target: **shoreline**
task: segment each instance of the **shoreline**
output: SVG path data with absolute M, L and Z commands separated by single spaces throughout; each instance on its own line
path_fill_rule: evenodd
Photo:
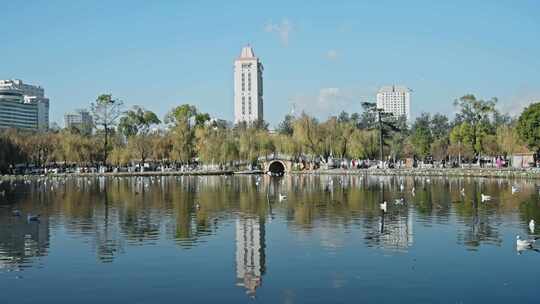
M 468 177 L 491 178 L 511 178 L 534 179 L 540 179 L 540 168 L 520 169 L 504 168 L 506 169 L 484 168 L 427 168 L 423 169 L 413 168 L 405 169 L 320 169 L 308 171 L 295 171 L 287 172 L 286 175 L 346 175 L 369 176 L 403 176 L 448 177 Z M 226 170 L 220 171 L 201 171 L 183 172 L 179 171 L 159 172 L 118 172 L 96 173 L 64 173 L 41 175 L 1 175 L 0 180 L 11 180 L 46 177 L 134 177 L 167 176 L 212 176 L 247 175 L 264 174 L 263 170 L 246 170 L 242 171 Z
M 350 170 L 346 169 L 334 169 L 307 171 L 295 171 L 289 173 L 300 175 L 304 174 L 323 175 L 351 175 L 374 176 L 414 176 L 437 177 L 467 177 L 490 178 L 511 178 L 534 179 L 540 179 L 540 168 L 522 169 L 504 168 L 506 169 L 486 168 L 426 168 L 422 169 L 416 168 L 409 168 L 405 169 L 354 169 Z

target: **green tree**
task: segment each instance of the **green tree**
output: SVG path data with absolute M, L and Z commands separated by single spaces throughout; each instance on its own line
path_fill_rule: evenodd
M 540 153 L 540 103 L 533 103 L 524 109 L 519 118 L 517 124 L 517 132 L 519 136 L 526 144 L 530 150 L 535 151 L 536 154 Z
M 403 119 L 397 119 L 390 113 L 385 112 L 381 109 L 377 108 L 376 103 L 365 102 L 361 104 L 364 108 L 366 128 L 371 129 L 377 129 L 379 133 L 379 155 L 380 161 L 384 161 L 384 147 L 387 146 L 386 139 L 391 137 L 392 132 L 400 132 L 400 126 L 404 127 L 405 124 Z
M 470 159 L 474 156 L 474 141 L 473 130 L 470 124 L 466 122 L 455 126 L 450 133 L 450 139 L 451 145 L 449 148 L 449 152 L 452 156 L 456 156 L 458 159 L 458 163 L 461 163 L 463 157 Z
M 414 147 L 415 154 L 423 158 L 427 157 L 430 153 L 430 148 L 433 141 L 432 131 L 431 126 L 431 119 L 430 114 L 426 113 L 422 113 L 416 120 L 412 127 L 412 143 Z
M 294 130 L 293 129 L 294 116 L 287 114 L 282 122 L 280 122 L 277 128 L 277 132 L 280 134 L 287 135 L 292 135 Z
M 483 145 L 485 137 L 495 133 L 495 129 L 489 118 L 496 114 L 495 106 L 498 100 L 495 97 L 489 100 L 485 100 L 477 99 L 473 94 L 468 94 L 454 101 L 454 105 L 459 108 L 459 112 L 456 114 L 455 125 L 466 123 L 471 128 L 470 133 L 473 151 L 477 154 L 486 152 Z
M 161 123 L 157 116 L 154 112 L 146 110 L 138 106 L 134 106 L 131 110 L 127 111 L 120 119 L 118 127 L 119 131 L 127 138 L 137 135 L 145 135 L 149 132 L 152 125 L 156 125 Z

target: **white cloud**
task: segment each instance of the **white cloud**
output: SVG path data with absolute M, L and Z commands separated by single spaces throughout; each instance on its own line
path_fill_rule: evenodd
M 348 111 L 351 103 L 351 99 L 343 93 L 341 89 L 333 87 L 328 88 L 321 88 L 317 95 L 297 95 L 290 99 L 299 113 L 303 111 L 311 115 L 324 119 L 332 115 L 335 115 L 344 110 Z
M 531 103 L 540 102 L 540 92 L 535 92 L 532 90 L 528 90 L 526 91 L 522 91 L 515 95 L 505 100 L 501 100 L 498 107 L 503 113 L 507 113 L 513 116 L 517 116 L 521 114 L 525 107 L 529 106 Z
M 284 46 L 288 46 L 290 33 L 291 33 L 293 29 L 292 23 L 286 18 L 281 21 L 281 23 L 274 23 L 270 21 L 266 24 L 264 28 L 265 32 L 278 34 L 279 38 L 281 42 Z
M 333 49 L 330 49 L 332 50 L 327 51 L 326 56 L 329 60 L 334 60 L 338 58 L 339 54 L 337 50 Z

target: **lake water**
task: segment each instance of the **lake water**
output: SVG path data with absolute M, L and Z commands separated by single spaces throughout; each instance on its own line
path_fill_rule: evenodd
M 109 178 L 45 178 L 1 184 L 6 193 L 0 204 L 0 303 L 340 303 L 363 302 L 392 303 L 540 303 L 540 252 L 534 250 L 516 251 L 516 234 L 528 239 L 536 234 L 529 229 L 529 220 L 534 218 L 540 230 L 539 180 L 467 179 L 292 175 L 279 178 L 248 176 Z M 27 220 L 27 213 L 41 214 L 39 222 Z M 379 205 L 384 200 L 388 201 L 387 213 L 382 214 Z M 480 202 L 481 193 L 493 196 L 490 201 Z M 519 192 L 511 194 L 512 184 L 519 186 Z M 13 210 L 20 210 L 21 216 L 14 216 Z M 402 197 L 403 204 L 394 203 Z M 280 194 L 288 196 L 280 201 Z

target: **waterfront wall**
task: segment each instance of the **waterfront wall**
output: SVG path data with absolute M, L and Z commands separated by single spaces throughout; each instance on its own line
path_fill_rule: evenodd
M 325 170 L 301 171 L 290 172 L 293 174 L 324 174 L 347 175 L 361 175 L 384 176 L 417 176 L 462 177 L 478 177 L 501 178 L 527 178 L 540 179 L 540 168 L 524 169 L 505 169 L 483 168 L 457 168 L 453 169 L 447 168 L 439 168 L 421 169 L 417 168 L 391 169 L 375 169 L 355 169 L 351 170 L 337 169 Z

